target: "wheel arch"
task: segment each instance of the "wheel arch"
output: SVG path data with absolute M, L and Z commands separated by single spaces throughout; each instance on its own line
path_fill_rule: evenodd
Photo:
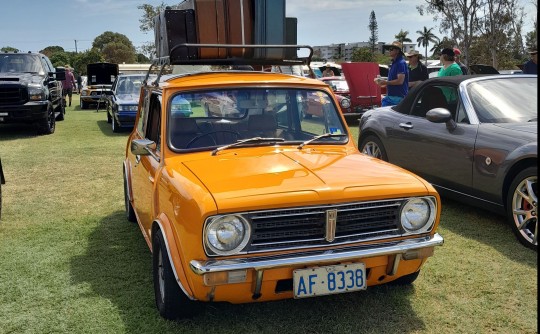
M 505 210 L 507 209 L 508 195 L 508 191 L 511 184 L 514 179 L 520 172 L 529 167 L 537 167 L 537 157 L 529 157 L 516 162 L 515 164 L 511 166 L 506 175 L 504 179 L 502 190 L 502 197 L 503 203 Z
M 161 231 L 164 240 L 168 258 L 177 283 L 184 294 L 191 300 L 196 300 L 193 292 L 189 285 L 186 273 L 181 260 L 181 253 L 176 243 L 173 230 L 167 217 L 162 213 L 157 219 L 153 221 L 151 231 L 152 236 L 151 239 L 153 244 L 153 236 L 159 231 Z M 179 254 L 175 258 L 172 254 Z

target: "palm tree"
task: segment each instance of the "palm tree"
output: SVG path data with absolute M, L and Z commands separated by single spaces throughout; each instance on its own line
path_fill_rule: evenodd
M 430 42 L 435 44 L 439 43 L 439 39 L 436 35 L 432 33 L 432 28 L 428 29 L 424 25 L 423 31 L 418 30 L 416 33 L 420 35 L 417 40 L 418 44 L 416 44 L 420 47 L 421 46 L 425 47 L 425 57 L 426 67 L 427 65 L 427 52 L 428 46 Z
M 404 31 L 401 29 L 399 33 L 396 35 L 395 36 L 396 40 L 400 42 L 402 51 L 403 49 L 403 43 L 406 42 L 411 42 L 413 41 L 409 38 L 407 36 L 409 32 L 408 31 Z

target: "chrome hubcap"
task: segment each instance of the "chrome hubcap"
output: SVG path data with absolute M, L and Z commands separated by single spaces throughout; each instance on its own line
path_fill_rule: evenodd
M 367 142 L 364 147 L 362 151 L 362 153 L 363 153 L 376 158 L 381 159 L 382 157 L 381 151 L 377 144 L 373 142 Z
M 527 241 L 534 245 L 537 245 L 537 234 L 538 230 L 537 219 L 537 206 L 538 202 L 537 195 L 537 176 L 531 176 L 521 181 L 517 187 L 514 194 L 513 193 L 512 207 L 514 222 L 520 233 Z

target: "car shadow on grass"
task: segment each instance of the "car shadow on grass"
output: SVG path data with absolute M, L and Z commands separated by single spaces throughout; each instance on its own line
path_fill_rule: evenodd
M 0 124 L 0 141 L 13 140 L 25 139 L 27 138 L 38 137 L 38 129 L 36 125 L 32 124 Z
M 533 267 L 537 267 L 537 253 L 533 250 L 527 248 L 521 244 L 515 236 L 507 220 L 506 216 L 501 215 L 479 208 L 465 204 L 446 198 L 442 198 L 441 226 L 464 238 L 475 240 L 493 248 L 511 260 Z
M 152 275 L 151 254 L 137 225 L 127 221 L 123 212 L 116 212 L 98 222 L 95 229 L 89 235 L 85 252 L 71 261 L 71 272 L 73 284 L 91 287 L 91 294 L 108 301 L 103 304 L 113 303 L 112 308 L 123 322 L 122 326 L 125 332 L 166 333 L 214 333 L 218 329 L 224 333 L 354 333 L 360 331 L 366 333 L 402 332 L 407 333 L 425 330 L 424 322 L 416 315 L 410 301 L 415 295 L 415 286 L 388 286 L 370 287 L 365 291 L 353 293 L 296 300 L 288 300 L 235 305 L 226 303 L 206 303 L 204 312 L 192 319 L 173 322 L 162 319 L 159 315 L 154 302 Z
M 96 122 L 98 123 L 97 124 L 102 133 L 107 136 L 125 136 L 129 134 L 131 130 L 131 128 L 121 128 L 120 127 L 119 132 L 114 132 L 113 133 L 111 124 L 106 121 L 108 120 L 100 120 Z

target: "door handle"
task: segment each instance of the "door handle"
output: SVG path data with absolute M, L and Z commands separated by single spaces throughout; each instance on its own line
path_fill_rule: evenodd
M 405 123 L 400 123 L 399 126 L 400 127 L 406 130 L 408 130 L 413 129 L 413 125 L 409 122 Z
M 151 183 L 153 184 L 155 180 L 155 178 L 154 177 L 150 175 L 148 178 Z
M 136 165 L 140 163 L 141 159 L 140 155 L 136 155 L 135 157 L 135 161 Z

